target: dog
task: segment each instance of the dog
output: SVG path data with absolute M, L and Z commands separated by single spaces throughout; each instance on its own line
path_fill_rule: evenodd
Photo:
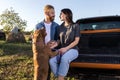
M 46 32 L 45 28 L 41 28 L 43 29 L 36 30 L 33 34 L 33 37 L 32 42 L 33 40 L 32 45 L 33 56 L 34 68 L 34 80 L 47 80 L 48 73 L 49 67 L 49 58 L 54 56 L 57 55 L 57 52 L 52 52 L 50 48 L 50 44 L 51 45 L 49 41 L 47 45 L 45 43 L 45 36 L 47 35 Z

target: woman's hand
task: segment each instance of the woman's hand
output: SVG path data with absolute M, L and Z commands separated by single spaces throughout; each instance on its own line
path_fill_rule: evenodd
M 67 50 L 68 51 L 67 47 L 63 47 L 65 48 L 61 48 L 58 50 L 60 54 L 64 54 Z

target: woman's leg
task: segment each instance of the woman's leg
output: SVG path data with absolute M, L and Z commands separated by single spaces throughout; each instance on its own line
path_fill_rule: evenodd
M 60 78 L 66 76 L 68 72 L 69 68 L 69 66 L 70 62 L 77 58 L 78 56 L 78 50 L 74 49 L 72 49 L 68 50 L 64 55 L 62 55 L 60 64 L 59 65 L 58 74 Z M 57 80 L 63 80 L 61 79 L 57 78 L 59 79 Z
M 57 56 L 56 56 L 52 58 L 51 57 L 49 61 L 50 67 L 55 76 L 58 76 L 58 69 L 57 58 L 56 60 Z

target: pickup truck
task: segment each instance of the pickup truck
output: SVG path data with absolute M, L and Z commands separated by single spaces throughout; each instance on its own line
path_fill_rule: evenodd
M 79 57 L 75 60 L 72 62 L 71 62 L 69 71 L 68 76 L 76 76 L 81 80 L 80 77 L 82 75 L 93 75 L 100 76 L 98 75 L 115 76 L 120 76 L 120 16 L 116 16 L 118 15 L 114 16 L 102 16 L 98 17 L 84 18 L 77 20 L 76 23 L 78 23 L 80 26 L 80 35 L 81 33 L 80 41 L 78 45 L 79 49 Z M 109 79 L 105 79 L 103 80 L 107 80 Z M 117 80 L 119 79 L 114 79 Z M 99 80 L 101 80 L 100 78 Z

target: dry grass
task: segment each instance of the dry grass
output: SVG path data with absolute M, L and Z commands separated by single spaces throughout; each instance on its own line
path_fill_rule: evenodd
M 1 42 L 0 43 L 0 80 L 32 80 L 33 78 L 33 68 L 32 55 L 31 44 L 23 43 L 25 44 L 20 44 L 6 43 L 3 41 Z
M 7 43 L 4 41 L 0 41 L 0 80 L 33 80 L 33 62 L 32 51 L 32 47 L 30 43 Z M 51 74 L 51 80 L 57 80 L 53 78 L 53 74 Z M 71 78 L 66 78 L 66 80 L 75 80 L 74 78 L 70 79 Z

